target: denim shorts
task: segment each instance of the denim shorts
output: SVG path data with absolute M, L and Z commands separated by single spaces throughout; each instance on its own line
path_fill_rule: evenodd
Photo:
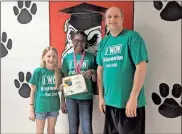
M 55 112 L 35 112 L 35 118 L 40 120 L 44 120 L 49 117 L 55 117 L 56 118 L 59 114 L 59 112 L 57 111 L 53 111 Z

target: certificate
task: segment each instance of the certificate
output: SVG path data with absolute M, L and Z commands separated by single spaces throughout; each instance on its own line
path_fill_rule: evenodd
M 65 77 L 63 79 L 63 85 L 64 95 L 67 96 L 81 93 L 88 92 L 85 81 L 84 76 L 82 74 L 78 74 L 76 75 Z

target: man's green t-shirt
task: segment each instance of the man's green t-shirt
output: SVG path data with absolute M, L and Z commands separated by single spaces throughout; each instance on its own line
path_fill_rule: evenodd
M 49 70 L 45 68 L 40 67 L 35 69 L 31 78 L 29 82 L 31 84 L 36 86 L 35 101 L 35 111 L 38 112 L 48 112 L 59 111 L 60 109 L 60 98 L 58 92 L 58 90 L 55 90 L 55 75 L 53 70 Z
M 62 65 L 62 69 L 64 76 L 68 76 L 75 75 L 76 73 L 74 63 L 74 52 L 69 54 L 64 57 Z M 79 100 L 83 100 L 92 99 L 94 94 L 94 84 L 91 77 L 90 79 L 85 78 L 85 80 L 88 92 L 72 95 L 68 96 L 68 98 L 78 99 Z M 84 57 L 81 69 L 81 72 L 80 73 L 86 72 L 88 70 L 92 69 L 96 70 L 97 66 L 94 54 L 88 53 L 90 52 L 85 52 L 85 57 Z M 80 62 L 82 56 L 81 54 L 77 54 L 76 56 L 77 64 L 80 63 Z
M 129 99 L 130 94 L 132 90 L 133 85 L 134 75 L 136 69 L 135 65 L 143 61 L 149 62 L 148 61 L 148 59 L 147 52 L 144 40 L 142 38 L 137 32 L 124 29 L 118 36 L 114 37 L 110 34 L 103 39 L 100 43 L 98 47 L 97 59 L 97 63 L 98 65 L 103 67 L 103 78 L 104 98 L 107 106 L 108 105 L 113 106 L 119 108 L 125 108 L 126 104 Z M 146 101 L 144 91 L 144 86 L 143 86 L 140 93 L 138 97 L 138 107 L 142 107 L 142 106 L 146 105 Z

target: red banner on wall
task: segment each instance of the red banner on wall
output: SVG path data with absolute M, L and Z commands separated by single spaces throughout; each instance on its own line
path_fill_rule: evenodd
M 101 35 L 101 23 L 99 24 L 98 25 L 100 17 L 95 18 L 88 15 L 87 16 L 83 16 L 84 13 L 92 10 L 92 13 L 103 12 L 104 14 L 105 9 L 106 9 L 112 6 L 116 6 L 120 8 L 123 12 L 124 16 L 124 27 L 128 29 L 133 29 L 134 9 L 134 2 L 130 1 L 126 2 L 119 1 L 121 2 L 105 2 L 101 1 L 93 2 L 85 2 L 87 3 L 79 2 L 57 2 L 51 1 L 49 5 L 50 7 L 50 45 L 58 49 L 59 55 L 59 59 L 64 56 L 64 54 L 68 53 L 71 51 L 70 36 L 72 33 L 81 28 L 84 28 L 82 29 L 86 31 L 84 32 L 88 35 L 90 42 L 94 43 L 95 46 L 90 46 L 89 50 L 96 49 L 97 49 L 97 46 L 102 37 L 102 36 L 99 35 L 99 31 Z M 97 39 L 99 40 L 95 41 L 94 39 L 97 35 Z M 91 17 L 89 18 L 83 18 L 85 17 Z

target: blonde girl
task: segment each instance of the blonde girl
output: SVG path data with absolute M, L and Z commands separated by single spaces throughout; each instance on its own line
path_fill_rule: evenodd
M 44 128 L 46 119 L 47 119 L 47 125 L 48 123 L 47 130 L 48 134 L 54 134 L 55 132 L 55 127 L 60 108 L 60 98 L 58 93 L 60 88 L 59 87 L 61 84 L 62 79 L 60 67 L 59 69 L 58 64 L 58 53 L 56 49 L 52 47 L 48 47 L 44 49 L 41 59 L 41 66 L 35 69 L 31 78 L 29 82 L 31 84 L 30 103 L 30 108 L 29 119 L 33 121 L 36 121 L 36 132 L 37 134 L 41 134 L 44 132 Z

